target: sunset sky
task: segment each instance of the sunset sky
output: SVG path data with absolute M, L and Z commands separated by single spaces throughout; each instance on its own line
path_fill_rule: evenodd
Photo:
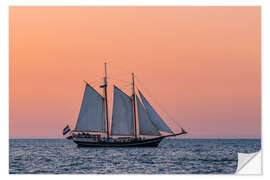
M 135 72 L 135 84 L 143 93 L 164 120 L 176 132 L 180 130 L 164 111 L 179 124 L 183 126 L 189 133 L 186 138 L 256 138 L 261 137 L 261 7 L 10 7 L 10 124 L 9 129 L 11 138 L 61 138 L 64 126 L 68 124 L 74 128 L 78 117 L 85 84 L 82 80 L 86 80 L 102 94 L 102 90 L 98 86 L 102 84 L 102 79 L 104 75 L 104 62 L 108 61 L 109 84 L 109 100 L 112 101 L 112 83 L 116 84 L 128 94 L 130 94 L 131 72 Z

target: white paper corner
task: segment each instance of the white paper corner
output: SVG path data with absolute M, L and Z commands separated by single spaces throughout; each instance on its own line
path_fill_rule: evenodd
M 240 175 L 261 175 L 262 173 L 262 164 L 261 155 L 261 151 L 259 151 L 255 153 L 238 153 L 238 160 L 237 169 L 235 174 Z

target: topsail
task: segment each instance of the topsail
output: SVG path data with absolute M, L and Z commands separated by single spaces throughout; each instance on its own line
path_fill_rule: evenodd
M 104 98 L 94 89 L 88 84 L 86 84 L 82 103 L 78 119 L 75 130 L 78 131 L 90 131 L 105 132 L 105 113 Z

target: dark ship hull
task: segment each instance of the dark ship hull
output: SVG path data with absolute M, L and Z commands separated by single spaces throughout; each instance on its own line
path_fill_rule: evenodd
M 73 139 L 74 142 L 80 147 L 157 147 L 164 137 L 163 136 L 161 137 L 154 138 L 148 139 L 135 139 L 128 141 L 120 142 L 122 141 L 107 141 L 109 142 L 103 141 L 93 142 L 85 140 Z

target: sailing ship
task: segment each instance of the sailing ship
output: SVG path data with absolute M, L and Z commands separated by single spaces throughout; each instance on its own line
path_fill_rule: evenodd
M 109 128 L 108 100 L 107 91 L 107 67 L 105 62 L 105 70 L 104 85 L 99 86 L 104 89 L 104 96 L 97 92 L 90 84 L 85 81 L 85 88 L 82 102 L 78 118 L 75 129 L 69 133 L 68 139 L 72 139 L 79 147 L 157 147 L 164 138 L 182 135 L 187 133 L 182 127 L 180 133 L 174 133 L 162 119 L 158 113 L 154 109 L 139 89 L 137 89 L 140 99 L 135 92 L 134 73 L 132 73 L 132 92 L 131 96 L 128 95 L 115 85 L 114 86 L 112 118 L 111 128 Z M 69 126 L 66 126 L 63 131 L 63 135 L 67 134 L 70 130 Z M 161 131 L 167 133 L 166 135 L 162 135 Z

